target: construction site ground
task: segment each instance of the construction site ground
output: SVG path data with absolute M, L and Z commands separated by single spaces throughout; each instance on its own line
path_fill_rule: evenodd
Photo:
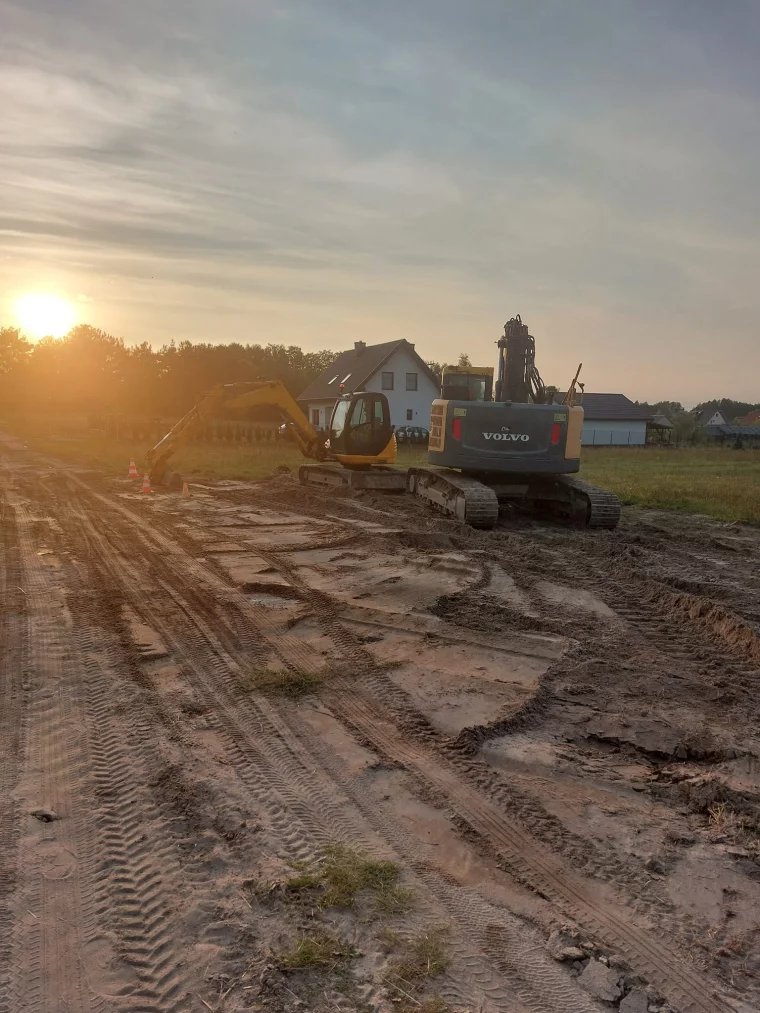
M 0 1013 L 290 1010 L 509 1011 L 513 1013 L 582 1013 L 619 1008 L 624 1013 L 757 1013 L 760 996 L 760 529 L 679 514 L 628 508 L 616 532 L 580 532 L 510 514 L 491 532 L 479 532 L 433 513 L 406 495 L 333 494 L 300 488 L 289 473 L 258 483 L 193 484 L 189 498 L 164 490 L 141 496 L 138 485 L 35 455 L 9 436 L 0 442 Z

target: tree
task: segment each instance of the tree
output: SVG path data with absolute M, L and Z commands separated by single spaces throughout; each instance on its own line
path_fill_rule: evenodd
M 469 355 L 466 353 L 460 353 L 457 364 L 458 366 L 463 368 L 467 367 L 471 367 L 472 365 Z
M 30 344 L 18 328 L 2 327 L 0 331 L 0 375 L 6 374 L 22 365 L 27 359 L 31 348 Z
M 695 406 L 693 410 L 698 416 L 709 410 L 713 412 L 719 411 L 727 423 L 730 423 L 737 418 L 745 415 L 753 410 L 758 408 L 760 405 L 737 401 L 727 398 L 703 402 Z

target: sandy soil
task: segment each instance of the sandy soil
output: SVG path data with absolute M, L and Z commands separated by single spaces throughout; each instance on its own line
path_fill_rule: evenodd
M 589 534 L 506 516 L 494 532 L 476 532 L 432 514 L 405 496 L 334 496 L 300 489 L 287 474 L 264 483 L 193 486 L 189 500 L 167 492 L 143 497 L 129 484 L 38 457 L 4 438 L 0 459 L 0 1013 L 97 1011 L 390 1010 L 580 1013 L 620 1007 L 621 1012 L 753 1013 L 760 999 L 760 530 L 672 514 L 628 509 L 618 531 Z M 299 875 L 317 874 L 334 844 L 398 868 L 406 902 L 384 912 L 368 887 L 346 908 L 292 884 Z M 397 962 L 418 937 L 444 928 L 446 968 L 408 981 Z M 326 933 L 350 945 L 347 959 L 336 949 L 324 966 L 288 967 L 288 952 Z M 276 691 L 284 675 L 311 681 L 297 698 Z

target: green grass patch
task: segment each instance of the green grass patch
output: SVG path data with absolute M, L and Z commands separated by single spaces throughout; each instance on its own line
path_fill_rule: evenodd
M 104 433 L 90 430 L 84 416 L 29 416 L 13 414 L 0 418 L 0 429 L 18 437 L 31 449 L 52 457 L 101 470 L 110 477 L 127 477 L 130 458 L 134 458 L 141 472 L 146 453 L 157 441 L 107 437 Z M 216 440 L 208 442 L 190 443 L 177 452 L 171 460 L 171 468 L 189 480 L 203 480 L 228 479 L 254 481 L 268 477 L 279 469 L 286 468 L 295 473 L 302 464 L 307 463 L 294 443 L 282 440 L 269 440 L 232 442 Z M 427 459 L 423 447 L 399 449 L 399 466 L 406 467 Z
M 373 895 L 375 912 L 382 916 L 402 913 L 412 908 L 414 901 L 414 892 L 398 887 L 401 871 L 394 863 L 369 859 L 364 855 L 342 845 L 326 847 L 323 860 L 317 870 L 312 872 L 301 872 L 282 885 L 287 892 L 304 894 L 308 900 L 320 908 L 353 908 L 359 893 L 365 890 Z
M 671 450 L 642 448 L 602 448 L 584 451 L 580 477 L 617 494 L 623 503 L 661 509 L 703 514 L 722 520 L 760 523 L 760 450 L 734 450 L 726 448 L 680 448 Z
M 357 953 L 350 942 L 323 930 L 317 930 L 309 935 L 301 938 L 291 949 L 278 954 L 278 966 L 284 970 L 319 969 L 329 971 L 346 967 L 350 961 Z
M 580 477 L 616 493 L 624 503 L 662 509 L 704 514 L 721 520 L 760 523 L 760 450 L 737 450 L 713 447 L 665 449 L 609 448 L 584 449 Z M 48 456 L 96 468 L 113 477 L 126 477 L 130 458 L 134 456 L 139 470 L 153 441 L 108 438 L 104 433 L 90 430 L 85 416 L 10 415 L 0 418 L 0 428 L 22 439 L 30 448 Z M 295 473 L 304 460 L 294 444 L 279 440 L 263 440 L 250 443 L 218 441 L 188 444 L 172 458 L 172 468 L 190 480 L 236 479 L 253 481 L 266 478 L 284 467 Z M 400 447 L 397 464 L 402 468 L 426 463 L 425 447 Z
M 295 699 L 318 692 L 328 677 L 328 673 L 307 673 L 283 669 L 272 670 L 262 669 L 248 673 L 241 683 L 244 691 L 249 692 L 253 691 Z

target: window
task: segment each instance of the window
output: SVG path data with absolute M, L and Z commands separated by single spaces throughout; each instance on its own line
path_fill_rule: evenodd
M 418 374 L 415 372 L 406 372 L 406 391 L 416 391 L 418 388 Z
M 320 411 L 317 407 L 317 409 L 312 409 L 312 424 L 315 426 L 319 426 L 320 422 Z
M 351 377 L 352 373 L 349 373 L 342 379 L 341 384 L 345 384 L 348 380 Z
M 382 372 L 381 379 L 381 390 L 394 390 L 394 372 Z
M 412 421 L 413 419 L 413 409 L 407 409 L 406 412 L 406 420 L 408 421 Z
M 328 381 L 328 385 L 332 384 L 338 379 L 338 375 L 337 375 L 332 378 L 332 379 Z

